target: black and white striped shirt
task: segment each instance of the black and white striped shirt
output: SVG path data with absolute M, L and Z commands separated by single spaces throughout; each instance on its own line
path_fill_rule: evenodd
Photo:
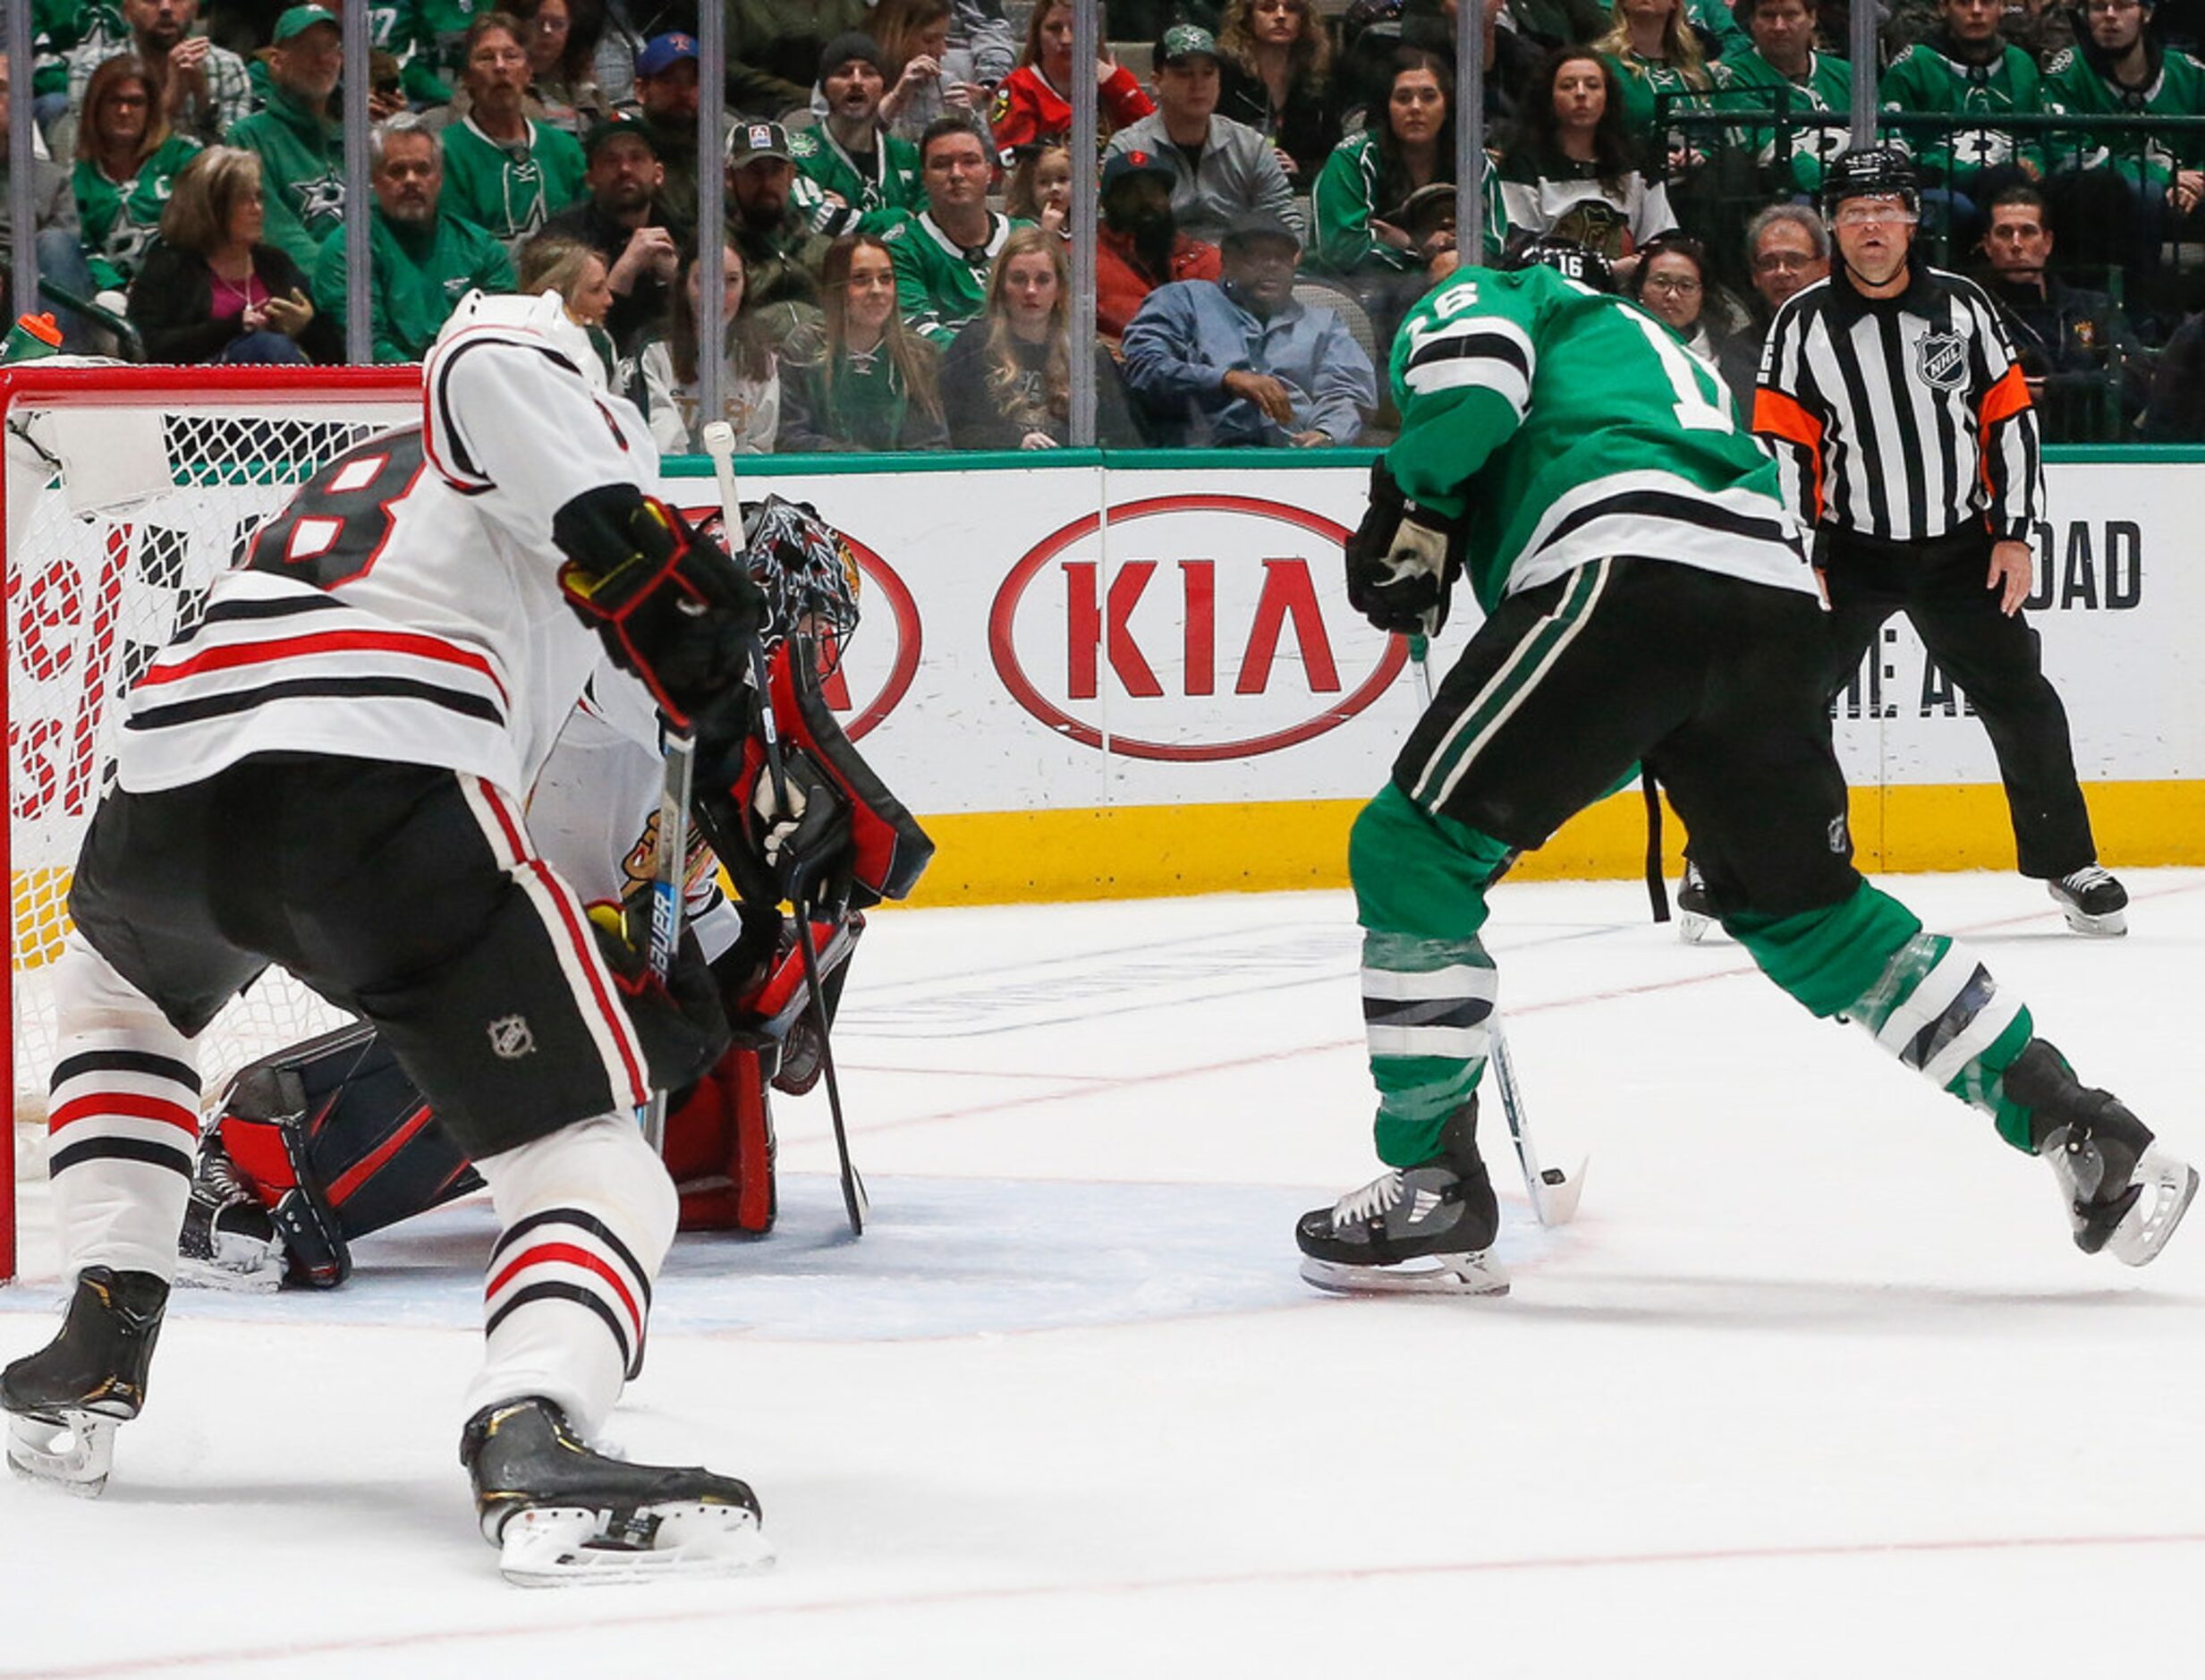
M 1918 263 L 1906 292 L 1889 301 L 1863 299 L 1840 271 L 1799 293 L 1778 311 L 1765 344 L 1752 418 L 1753 428 L 1771 443 L 1794 509 L 1806 524 L 1894 541 L 1930 540 L 1972 526 L 2001 538 L 2028 539 L 2044 503 L 2037 420 L 2015 354 L 1993 304 L 1972 281 Z

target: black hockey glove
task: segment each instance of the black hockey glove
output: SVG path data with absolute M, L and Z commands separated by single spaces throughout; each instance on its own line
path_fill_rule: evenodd
M 1463 522 L 1407 501 L 1382 459 L 1373 463 L 1370 508 L 1345 547 L 1346 577 L 1350 604 L 1378 630 L 1394 633 L 1436 635 L 1446 622 L 1452 589 L 1463 568 Z
M 754 698 L 750 683 L 750 649 L 766 618 L 765 596 L 722 547 L 689 528 L 676 511 L 630 484 L 598 486 L 563 505 L 553 519 L 553 539 L 568 559 L 557 573 L 562 591 L 577 615 L 602 638 L 615 665 L 643 681 L 664 715 L 675 727 L 738 736 L 749 731 Z
M 693 936 L 685 929 L 668 974 L 663 981 L 650 973 L 647 958 L 650 895 L 638 893 L 624 912 L 610 904 L 593 904 L 589 912 L 593 929 L 646 1057 L 650 1087 L 673 1092 L 688 1089 L 714 1066 L 731 1043 L 730 1031 L 716 980 Z

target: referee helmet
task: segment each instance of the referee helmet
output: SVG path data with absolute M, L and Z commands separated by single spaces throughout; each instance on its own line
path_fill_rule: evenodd
M 1920 215 L 1919 184 L 1911 161 L 1895 147 L 1883 146 L 1848 148 L 1833 160 L 1826 169 L 1821 191 L 1821 209 L 1826 219 L 1834 218 L 1842 201 L 1856 198 L 1897 197 L 1912 215 Z

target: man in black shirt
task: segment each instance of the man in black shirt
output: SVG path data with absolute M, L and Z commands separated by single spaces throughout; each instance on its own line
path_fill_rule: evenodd
M 545 224 L 544 231 L 580 240 L 596 249 L 606 260 L 615 300 L 605 326 L 622 356 L 632 356 L 643 334 L 663 320 L 682 243 L 690 236 L 690 228 L 675 220 L 659 195 L 664 177 L 651 129 L 634 116 L 617 116 L 597 124 L 586 140 L 588 198 Z

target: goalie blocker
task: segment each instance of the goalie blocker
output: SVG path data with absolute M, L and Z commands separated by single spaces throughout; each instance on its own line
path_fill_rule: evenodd
M 809 639 L 791 636 L 774 649 L 770 688 L 786 760 L 806 794 L 804 817 L 793 825 L 769 824 L 756 801 L 765 760 L 753 738 L 733 758 L 732 782 L 700 797 L 700 817 L 742 897 L 746 927 L 769 916 L 771 946 L 745 938 L 711 966 L 733 1041 L 707 1075 L 670 1101 L 664 1158 L 680 1193 L 680 1228 L 769 1232 L 777 1213 L 769 1088 L 801 1095 L 817 1079 L 821 1048 L 809 1020 L 796 919 L 775 909 L 784 897 L 815 905 L 806 918 L 830 1018 L 869 904 L 909 895 L 933 853 L 930 840 L 849 742 L 824 700 Z M 293 1282 L 333 1288 L 351 1273 L 351 1242 L 480 1187 L 463 1154 L 369 1026 L 358 1023 L 285 1050 L 242 1071 L 224 1099 L 202 1144 L 184 1241 L 189 1268 L 208 1282 Z M 627 998 L 642 1036 L 678 1028 L 683 1012 L 642 990 Z M 693 985 L 674 983 L 691 1008 Z

